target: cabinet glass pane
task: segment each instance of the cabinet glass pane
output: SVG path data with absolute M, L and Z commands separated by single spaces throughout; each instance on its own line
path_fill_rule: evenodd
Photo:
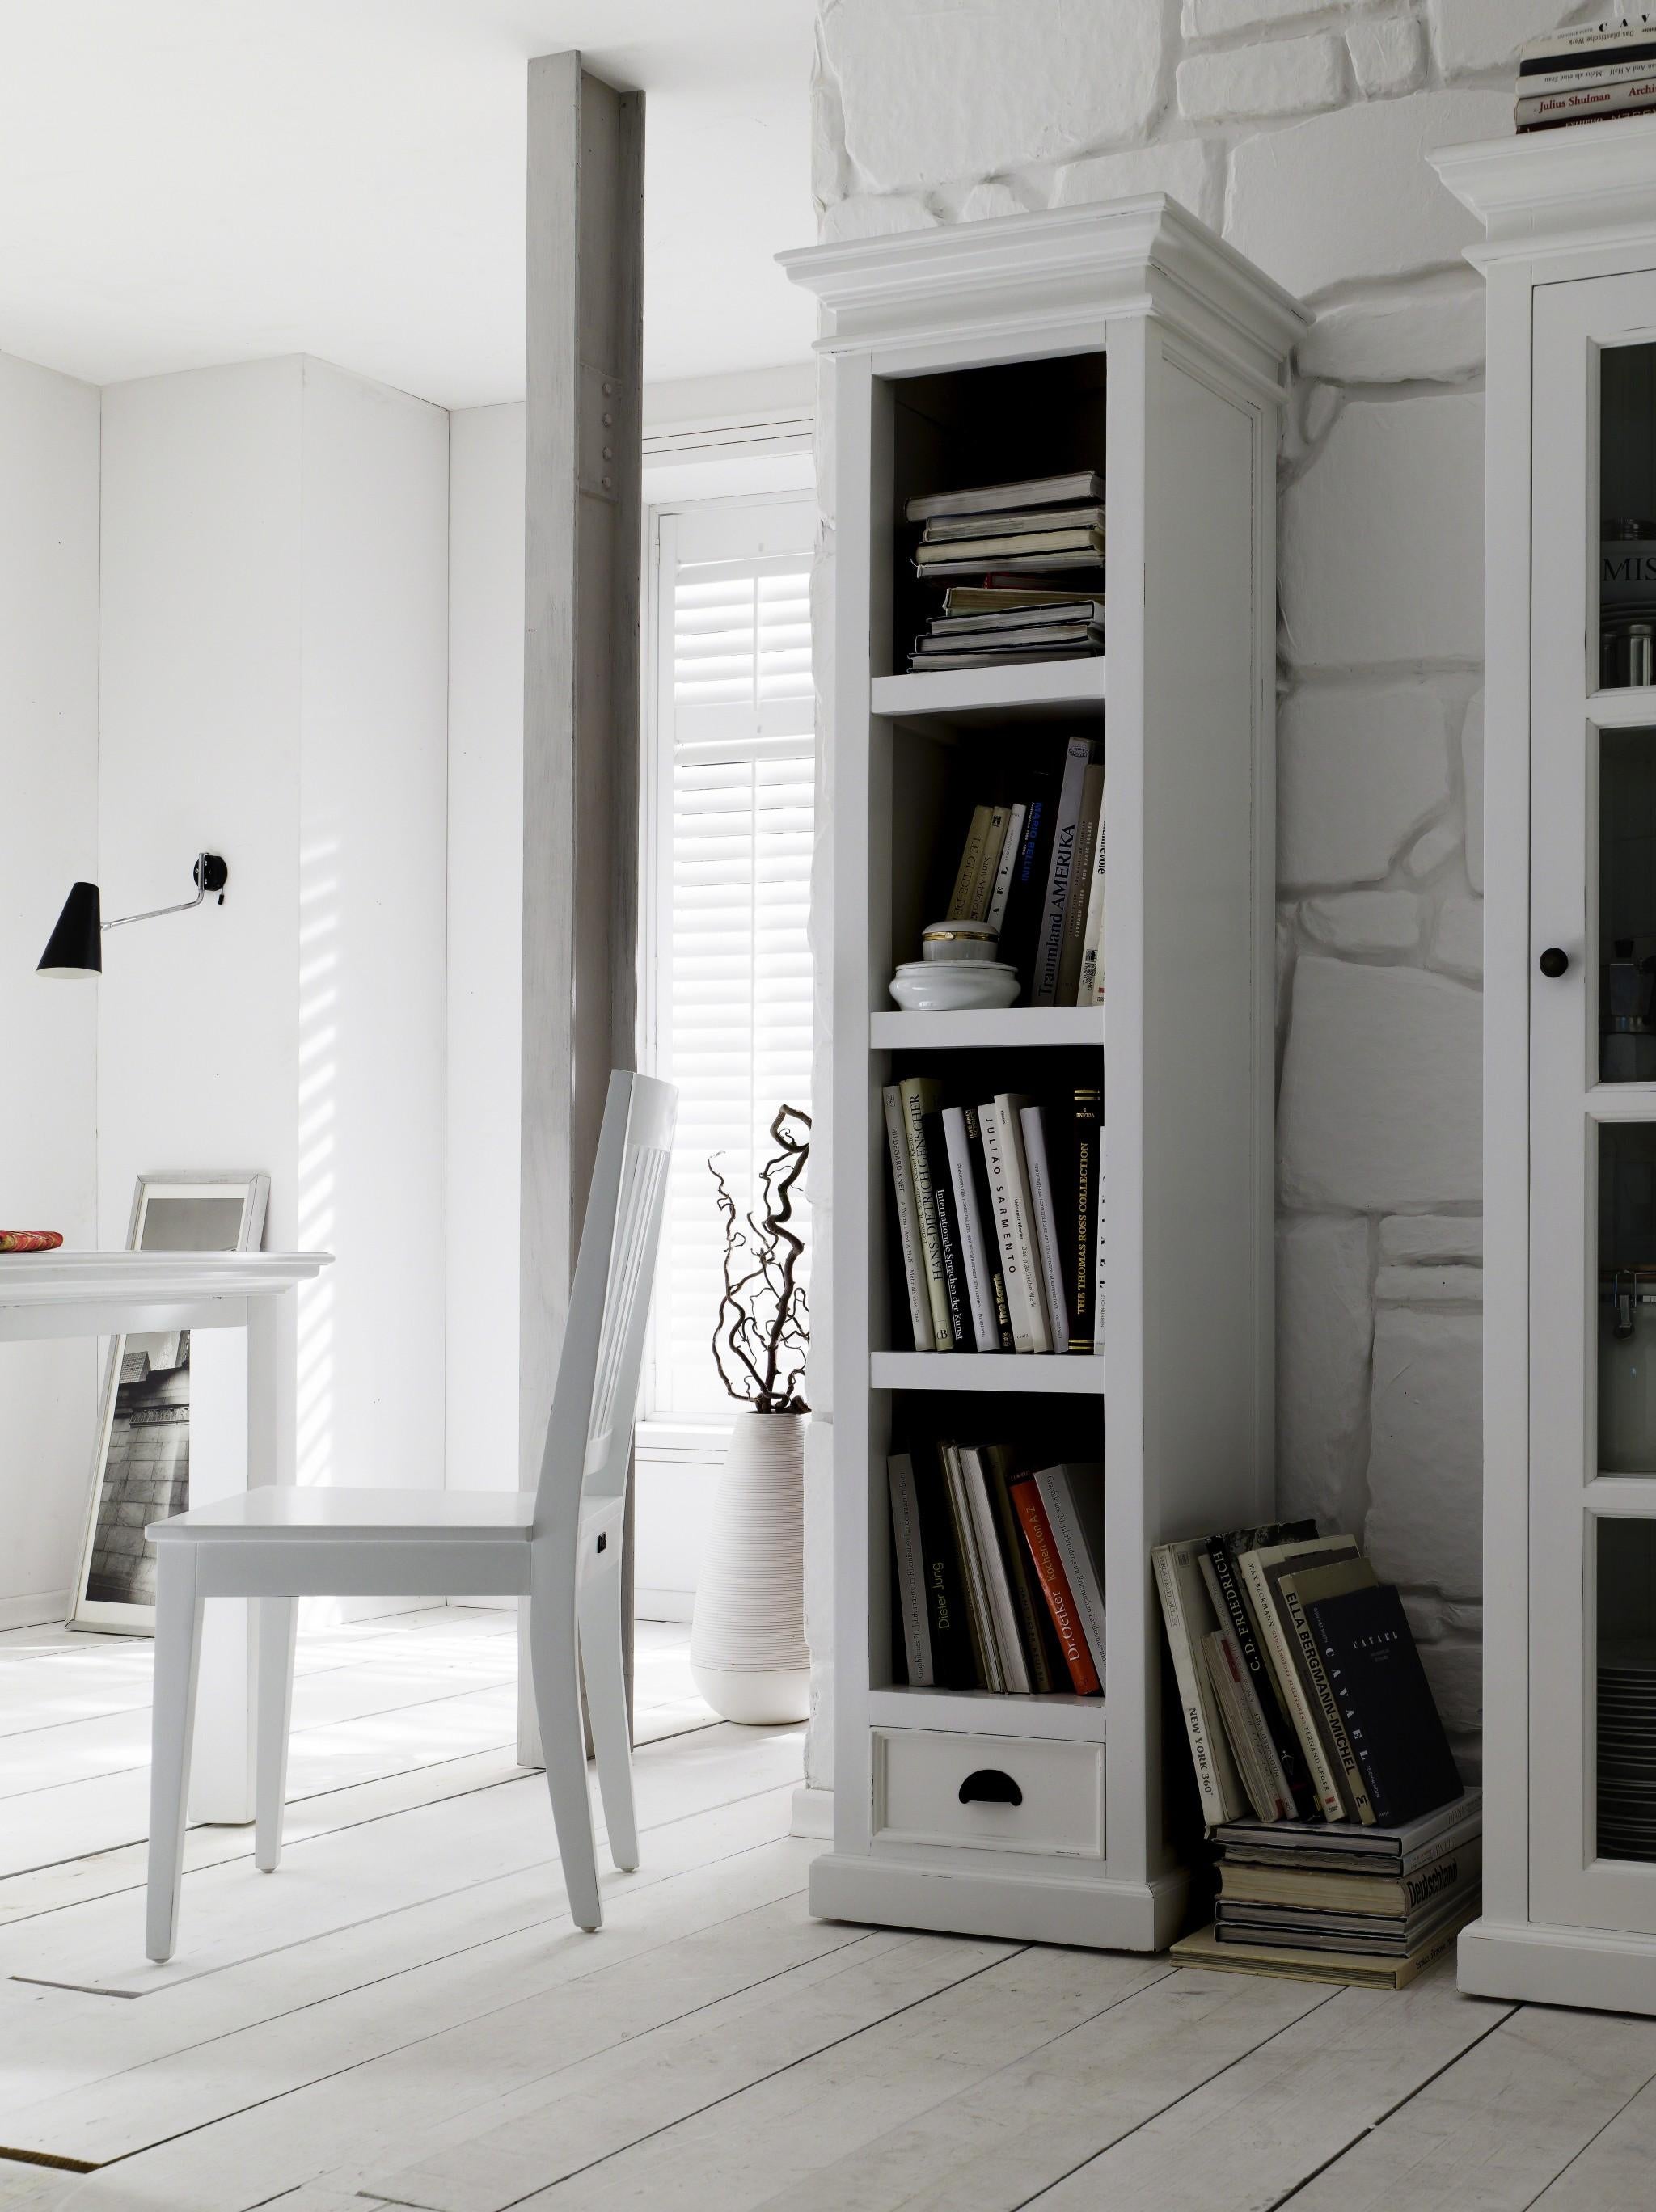
M 1656 1475 L 1656 1125 L 1604 1123 L 1598 1128 L 1598 1464 L 1601 1474 Z
M 1598 1802 L 1598 1855 L 1604 1857 L 1656 1862 L 1656 1522 L 1600 1516 L 1596 1519 L 1598 1618 L 1596 1665 Z
M 1598 823 L 1599 1066 L 1602 1081 L 1656 1081 L 1656 730 L 1605 731 L 1600 737 Z
M 1652 657 L 1656 649 L 1656 344 L 1608 348 L 1600 356 L 1600 514 L 1599 684 L 1606 689 L 1656 683 Z

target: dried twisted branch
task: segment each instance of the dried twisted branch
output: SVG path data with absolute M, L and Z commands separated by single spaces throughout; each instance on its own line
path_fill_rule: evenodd
M 715 1158 L 708 1161 L 725 1231 L 724 1285 L 712 1335 L 712 1350 L 721 1382 L 732 1397 L 764 1413 L 803 1413 L 810 1410 L 799 1393 L 808 1348 L 808 1305 L 798 1273 L 804 1243 L 793 1227 L 795 1191 L 809 1158 L 811 1116 L 785 1104 L 779 1108 L 768 1133 L 778 1148 L 760 1171 L 760 1200 L 743 1217 Z

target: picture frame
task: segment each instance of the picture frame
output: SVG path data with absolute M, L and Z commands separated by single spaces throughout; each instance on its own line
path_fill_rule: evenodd
M 190 1335 L 187 1331 L 115 1336 L 110 1342 L 96 1430 L 86 1523 L 68 1626 L 73 1629 L 130 1634 L 154 1633 L 154 1547 L 143 1538 L 144 1525 L 188 1508 Z M 125 1249 L 162 1251 L 253 1251 L 262 1247 L 271 1179 L 261 1172 L 177 1170 L 142 1174 L 137 1178 Z

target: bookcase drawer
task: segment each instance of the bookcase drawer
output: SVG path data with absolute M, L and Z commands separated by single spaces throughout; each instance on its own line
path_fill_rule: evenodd
M 925 1730 L 876 1729 L 873 1732 L 873 1841 L 878 1844 L 933 1844 L 1103 1860 L 1105 1855 L 1104 1747 L 1101 1744 Z

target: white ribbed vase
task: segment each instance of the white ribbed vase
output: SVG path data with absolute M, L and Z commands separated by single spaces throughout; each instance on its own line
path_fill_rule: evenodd
M 803 1621 L 803 1416 L 749 1411 L 736 1417 L 697 1577 L 691 1644 L 691 1670 L 700 1694 L 725 1720 L 758 1725 L 797 1722 L 807 1717 L 810 1666 Z

